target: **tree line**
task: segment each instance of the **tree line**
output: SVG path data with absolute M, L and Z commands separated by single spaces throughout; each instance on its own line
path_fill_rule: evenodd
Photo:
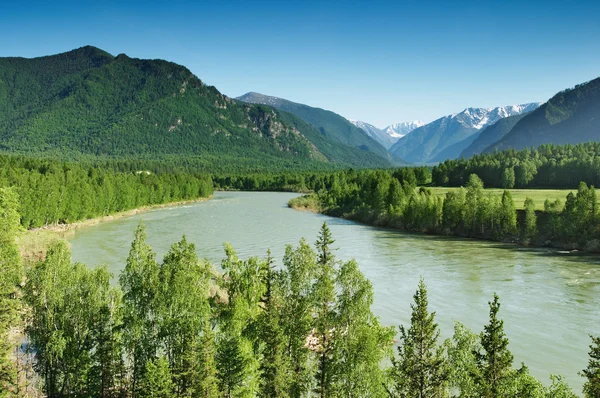
M 469 159 L 447 160 L 434 167 L 432 171 L 432 181 L 434 186 L 464 186 L 471 174 L 476 174 L 480 177 L 487 187 L 506 188 L 573 188 L 582 181 L 589 185 L 599 186 L 600 182 L 600 143 L 596 142 L 589 143 L 560 145 L 547 144 L 541 145 L 536 149 L 526 149 L 519 151 L 513 149 L 487 154 L 476 155 Z
M 401 169 L 394 172 L 375 170 L 337 172 L 332 174 L 328 187 L 307 196 L 291 200 L 291 207 L 309 207 L 329 215 L 354 219 L 370 224 L 420 232 L 510 242 L 518 242 L 528 245 L 545 245 L 573 249 L 578 248 L 594 251 L 600 250 L 600 220 L 595 189 L 581 182 L 576 193 L 569 193 L 564 203 L 559 200 L 544 203 L 545 212 L 536 211 L 534 200 L 527 198 L 524 210 L 517 210 L 509 190 L 505 190 L 501 196 L 484 191 L 483 181 L 475 174 L 470 175 L 465 187 L 447 192 L 444 196 L 435 195 L 426 187 L 417 187 L 415 178 L 407 179 L 408 169 Z
M 219 274 L 209 262 L 198 259 L 195 246 L 184 238 L 174 244 L 160 262 L 147 242 L 143 223 L 137 228 L 126 263 L 115 286 L 106 267 L 92 269 L 71 261 L 69 247 L 63 242 L 54 243 L 44 258 L 25 272 L 21 269 L 15 237 L 19 224 L 16 196 L 10 189 L 0 189 L 1 214 L 8 223 L 1 232 L 1 302 L 3 310 L 1 319 L 0 396 L 24 396 L 22 369 L 10 356 L 9 331 L 19 324 L 25 325 L 32 365 L 37 375 L 37 385 L 47 397 L 371 397 L 513 397 L 575 397 L 571 389 L 560 376 L 552 376 L 550 386 L 544 386 L 529 373 L 525 365 L 515 368 L 499 312 L 499 298 L 495 295 L 490 303 L 489 322 L 478 335 L 457 322 L 453 337 L 441 343 L 434 312 L 429 310 L 426 287 L 422 279 L 411 303 L 411 325 L 402 326 L 394 355 L 395 328 L 383 326 L 372 312 L 373 288 L 354 260 L 343 262 L 337 260 L 333 249 L 334 239 L 324 223 L 313 247 L 302 239 L 297 247 L 287 246 L 281 268 L 275 269 L 272 257 L 240 259 L 228 244 Z M 589 366 L 581 373 L 587 380 L 583 389 L 587 397 L 596 397 L 600 387 L 600 339 L 592 339 Z
M 22 227 L 33 228 L 51 224 L 68 223 L 111 214 L 143 206 L 161 204 L 210 196 L 213 191 L 213 183 L 208 175 L 184 173 L 169 173 L 157 174 L 144 170 L 120 172 L 107 168 L 12 156 L 0 156 L 0 187 L 13 187 L 19 197 L 21 221 Z

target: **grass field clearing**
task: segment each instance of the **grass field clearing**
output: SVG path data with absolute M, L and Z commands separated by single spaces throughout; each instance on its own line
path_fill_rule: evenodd
M 525 200 L 528 197 L 535 201 L 536 210 L 544 210 L 544 203 L 547 198 L 552 202 L 558 199 L 564 204 L 567 196 L 569 192 L 576 193 L 577 189 L 566 189 L 562 190 L 550 189 L 509 189 L 517 209 L 523 209 Z M 434 195 L 442 196 L 446 194 L 447 192 L 460 189 L 461 188 L 435 187 L 430 187 L 431 190 Z M 505 189 L 491 189 L 485 189 L 485 193 L 491 193 L 495 195 L 501 196 L 504 190 Z

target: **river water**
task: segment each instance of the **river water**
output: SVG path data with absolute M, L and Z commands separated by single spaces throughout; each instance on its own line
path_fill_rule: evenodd
M 488 303 L 496 291 L 500 297 L 501 307 L 500 312 L 515 360 L 515 366 L 524 361 L 535 376 L 547 384 L 549 373 L 562 374 L 576 391 L 580 393 L 583 380 L 576 373 L 587 366 L 589 334 L 600 335 L 600 257 L 576 255 L 488 242 L 414 234 L 366 226 L 351 221 L 288 209 L 287 202 L 297 194 L 282 193 L 217 192 L 211 200 L 194 204 L 159 209 L 77 230 L 70 240 L 74 260 L 90 265 L 107 264 L 116 277 L 124 266 L 136 226 L 142 218 L 147 228 L 148 240 L 160 259 L 172 244 L 184 235 L 196 244 L 198 255 L 218 265 L 223 257 L 223 242 L 230 242 L 242 258 L 265 255 L 268 248 L 280 264 L 286 244 L 296 245 L 302 237 L 313 243 L 324 220 L 329 225 L 335 240 L 336 256 L 341 260 L 356 259 L 362 271 L 373 283 L 375 294 L 374 311 L 385 325 L 408 325 L 410 318 L 410 304 L 421 275 L 428 286 L 430 310 L 435 311 L 443 339 L 452 336 L 454 321 L 461 321 L 478 334 L 488 320 L 489 310 Z

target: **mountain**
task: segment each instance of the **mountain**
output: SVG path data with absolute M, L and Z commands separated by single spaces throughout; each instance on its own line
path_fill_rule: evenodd
M 351 123 L 360 128 L 386 148 L 388 149 L 401 138 L 415 129 L 424 125 L 424 123 L 419 121 L 397 123 L 393 125 L 388 126 L 384 129 L 380 129 L 366 122 L 349 120 Z
M 497 142 L 507 134 L 516 124 L 520 120 L 524 117 L 530 112 L 506 117 L 499 120 L 495 123 L 481 130 L 475 139 L 467 148 L 463 150 L 459 156 L 469 160 L 473 155 L 482 153 L 487 148 Z
M 588 82 L 558 93 L 547 102 L 523 118 L 502 138 L 496 143 L 487 148 L 486 153 L 510 148 L 521 149 L 528 147 L 536 147 L 542 144 L 573 144 L 594 141 L 600 141 L 600 77 Z
M 410 163 L 418 163 L 437 162 L 458 157 L 464 149 L 468 147 L 475 139 L 479 131 L 503 118 L 531 111 L 539 106 L 538 102 L 529 104 L 490 108 L 468 108 L 457 114 L 448 115 L 416 129 L 409 134 L 399 139 L 389 150 L 394 155 L 402 158 Z
M 370 136 L 343 117 L 333 112 L 326 110 L 297 103 L 284 99 L 253 92 L 249 92 L 235 99 L 248 103 L 267 105 L 282 111 L 291 113 L 308 123 L 320 131 L 322 135 L 329 139 L 362 151 L 369 152 L 377 155 L 388 162 L 393 160 L 392 156 L 388 153 L 386 148 Z
M 188 166 L 198 170 L 224 170 L 233 171 L 274 169 L 340 167 L 385 167 L 390 163 L 374 153 L 348 146 L 325 136 L 318 130 L 294 116 L 269 107 L 236 101 L 223 95 L 214 87 L 206 85 L 185 67 L 167 61 L 134 59 L 122 54 L 114 56 L 90 45 L 66 53 L 30 59 L 10 57 L 0 60 L 0 152 L 76 160 L 112 158 L 117 159 L 144 159 Z

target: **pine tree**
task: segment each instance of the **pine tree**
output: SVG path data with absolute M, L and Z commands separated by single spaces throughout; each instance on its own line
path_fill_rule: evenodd
M 200 370 L 197 382 L 196 393 L 197 396 L 203 398 L 216 398 L 220 396 L 220 393 L 218 383 L 218 374 L 216 360 L 216 352 L 215 337 L 209 321 L 206 319 L 204 326 L 201 342 L 200 351 Z
M 580 374 L 588 379 L 587 380 L 584 385 L 584 393 L 587 398 L 595 398 L 600 397 L 600 337 L 590 336 L 592 340 L 592 344 L 590 346 L 588 366 Z
M 334 279 L 335 275 L 335 259 L 330 245 L 334 243 L 331 233 L 325 222 L 321 228 L 315 245 L 317 249 L 317 262 L 318 268 L 317 279 L 314 286 L 315 310 L 315 322 L 314 337 L 318 341 L 313 349 L 318 355 L 318 363 L 315 393 L 322 398 L 330 395 L 335 382 L 334 364 L 335 360 L 334 344 L 336 330 L 335 326 L 335 310 L 336 300 Z
M 266 283 L 267 287 L 263 303 L 264 311 L 260 319 L 261 339 L 266 343 L 263 352 L 263 356 L 261 362 L 261 370 L 260 395 L 264 397 L 288 397 L 290 385 L 290 369 L 289 358 L 285 354 L 285 349 L 287 345 L 286 337 L 283 333 L 281 325 L 281 296 L 277 281 L 277 274 L 271 267 L 272 262 L 269 255 L 269 261 L 267 262 Z
M 505 384 L 511 375 L 513 356 L 508 349 L 509 339 L 504 335 L 503 325 L 503 321 L 498 318 L 498 314 L 500 307 L 498 295 L 494 293 L 494 301 L 489 303 L 490 307 L 490 322 L 485 326 L 483 331 L 480 336 L 481 344 L 483 352 L 475 352 L 479 373 L 478 386 L 482 397 L 491 398 L 495 398 L 501 396 Z
M 400 325 L 400 344 L 398 348 L 398 358 L 393 360 L 393 376 L 395 384 L 395 396 L 404 397 L 432 398 L 445 396 L 449 377 L 449 370 L 443 352 L 443 348 L 437 344 L 439 333 L 438 325 L 434 321 L 435 313 L 428 313 L 428 306 L 427 291 L 423 279 L 421 279 L 412 304 L 411 325 L 408 330 Z
M 175 397 L 174 389 L 168 360 L 162 356 L 157 359 L 148 361 L 145 367 L 145 372 L 141 382 L 142 387 L 139 396 L 142 398 L 168 398 Z

